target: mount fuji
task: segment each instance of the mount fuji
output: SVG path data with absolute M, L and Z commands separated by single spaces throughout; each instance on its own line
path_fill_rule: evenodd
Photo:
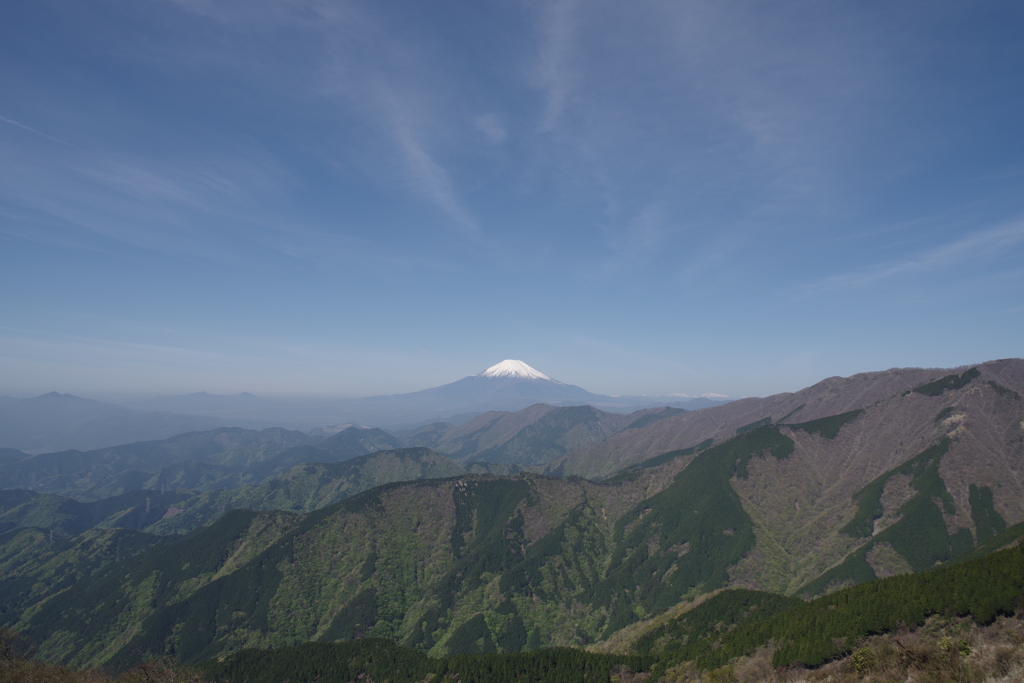
M 487 411 L 516 411 L 540 403 L 558 406 L 591 405 L 604 411 L 626 413 L 647 407 L 666 406 L 696 409 L 725 402 L 705 399 L 683 399 L 672 397 L 614 397 L 592 393 L 580 387 L 556 380 L 520 360 L 509 359 L 496 364 L 477 374 L 468 376 L 449 384 L 406 394 L 339 400 L 336 404 L 338 420 L 380 426 L 407 426 L 441 420 L 460 421 Z
M 482 372 L 442 386 L 388 398 L 423 399 L 443 405 L 454 402 L 477 411 L 518 409 L 535 403 L 564 404 L 568 403 L 574 405 L 596 401 L 603 402 L 614 398 L 591 393 L 580 387 L 555 380 L 519 360 L 506 360 L 488 368 Z M 491 404 L 500 404 L 507 407 L 496 408 Z

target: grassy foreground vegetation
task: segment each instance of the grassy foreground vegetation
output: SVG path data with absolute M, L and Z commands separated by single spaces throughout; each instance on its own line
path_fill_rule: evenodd
M 243 650 L 220 661 L 214 660 L 200 666 L 211 681 L 228 681 L 232 683 L 279 683 L 285 681 L 329 681 L 386 680 L 392 683 L 416 683 L 420 681 L 456 680 L 462 683 L 548 682 L 553 683 L 608 683 L 619 674 L 645 668 L 646 663 L 642 657 L 591 653 L 569 648 L 552 648 L 533 652 L 483 655 L 456 655 L 435 659 L 415 650 L 404 648 L 384 639 L 366 639 L 345 643 L 310 643 L 272 650 Z
M 659 634 L 666 644 L 653 641 L 651 655 L 658 659 L 656 671 L 665 671 L 691 660 L 699 670 L 711 670 L 774 643 L 771 664 L 776 667 L 817 667 L 850 654 L 864 638 L 924 625 L 930 617 L 969 618 L 979 624 L 991 624 L 1000 616 L 1011 615 L 1024 608 L 1024 545 L 990 555 L 926 572 L 892 577 L 855 586 L 773 613 L 777 606 L 770 603 L 767 594 L 762 599 L 770 607 L 755 615 L 750 608 L 742 609 L 744 595 L 734 599 L 727 591 L 664 626 Z M 691 624 L 711 624 L 718 611 L 734 614 L 736 627 L 710 639 L 706 631 L 691 630 Z M 687 647 L 705 641 L 706 647 Z
M 746 683 L 812 681 L 915 681 L 972 683 L 1020 681 L 1024 665 L 1024 620 L 1007 618 L 1024 612 L 1024 545 L 930 571 L 873 581 L 809 601 L 750 590 L 727 590 L 639 637 L 624 654 L 598 654 L 565 647 L 517 653 L 452 655 L 438 659 L 379 637 L 336 643 L 313 642 L 275 649 L 247 649 L 203 662 L 192 671 L 171 665 L 148 664 L 128 671 L 115 678 L 96 671 L 77 672 L 27 661 L 30 649 L 11 630 L 0 632 L 0 682 L 133 683 L 138 680 L 159 683 L 320 683 L 356 681 L 389 681 L 393 683 L 530 681 L 560 683 L 626 683 L 647 672 L 649 681 L 701 681 L 705 683 Z

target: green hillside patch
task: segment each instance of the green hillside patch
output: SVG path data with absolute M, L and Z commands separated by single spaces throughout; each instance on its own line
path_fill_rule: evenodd
M 448 642 L 448 651 L 454 654 L 493 653 L 497 652 L 490 630 L 482 613 L 479 613 L 472 618 L 458 627 L 453 633 Z
M 77 497 L 102 498 L 141 488 L 156 489 L 194 488 L 201 484 L 213 488 L 237 486 L 239 482 L 217 483 L 233 472 L 240 473 L 251 465 L 256 467 L 286 450 L 315 440 L 302 432 L 273 428 L 260 431 L 226 427 L 207 431 L 181 434 L 163 440 L 131 443 L 82 452 L 68 451 L 42 454 L 0 464 L 0 479 L 7 486 Z
M 976 368 L 972 368 L 960 375 L 949 375 L 934 381 L 914 388 L 910 391 L 928 396 L 937 396 L 948 390 L 957 390 L 967 385 L 974 379 L 980 376 L 980 371 Z
M 1024 521 L 1009 527 L 986 542 L 981 544 L 968 555 L 960 560 L 966 561 L 975 559 L 1006 548 L 1013 543 L 1024 536 Z
M 1021 398 L 1019 393 L 1011 389 L 1005 387 L 994 381 L 990 380 L 986 383 L 1000 396 L 1014 400 L 1018 400 Z
M 428 680 L 474 683 L 611 683 L 613 672 L 619 669 L 641 671 L 648 664 L 643 657 L 599 654 L 566 648 L 552 648 L 529 653 L 476 655 L 456 655 L 436 659 L 384 639 L 367 639 L 344 643 L 311 643 L 268 650 L 243 650 L 220 660 L 211 660 L 201 665 L 201 669 L 210 680 L 228 683 L 302 683 L 367 680 L 412 683 Z
M 764 620 L 801 604 L 800 599 L 765 592 L 743 589 L 735 589 L 722 592 L 698 606 L 641 636 L 633 645 L 632 650 L 649 656 L 659 661 L 652 671 L 652 677 L 657 678 L 666 668 L 676 663 L 696 660 L 704 654 L 719 648 L 725 635 L 737 626 Z
M 592 605 L 611 605 L 604 637 L 642 617 L 660 612 L 678 603 L 685 595 L 717 589 L 728 580 L 728 569 L 742 558 L 755 544 L 753 525 L 729 481 L 733 476 L 748 477 L 747 464 L 751 457 L 789 457 L 794 443 L 772 426 L 763 426 L 700 453 L 677 477 L 669 487 L 639 505 L 620 519 L 617 525 L 614 550 L 606 577 L 595 586 L 591 594 Z
M 713 445 L 714 439 L 710 438 L 705 440 L 696 446 L 672 451 L 654 457 L 631 466 L 625 470 L 602 481 L 603 484 L 614 484 L 635 479 L 643 470 L 658 467 L 678 458 L 690 455 L 705 450 Z
M 739 625 L 722 636 L 718 647 L 698 654 L 693 660 L 699 669 L 710 670 L 773 641 L 777 646 L 771 662 L 776 666 L 804 665 L 816 667 L 850 652 L 865 636 L 888 633 L 903 627 L 921 626 L 930 616 L 970 617 L 980 624 L 990 624 L 997 616 L 1013 614 L 1024 595 L 1024 548 L 1016 547 L 970 561 L 915 574 L 896 576 L 848 588 L 794 607 L 767 619 Z M 684 661 L 665 657 L 659 664 L 665 667 Z
M 832 439 L 837 436 L 842 426 L 854 420 L 864 412 L 862 409 L 855 410 L 806 422 L 787 425 L 786 426 L 792 429 L 805 431 L 809 434 L 817 434 L 827 439 Z
M 933 469 L 936 476 L 939 459 L 947 452 L 951 442 L 945 437 L 940 443 L 927 449 L 915 457 L 879 476 L 854 495 L 858 505 L 854 518 L 842 528 L 841 532 L 854 537 L 868 537 L 872 535 L 875 520 L 881 517 L 884 511 L 881 502 L 881 497 L 886 484 L 892 477 L 899 474 L 912 476 L 912 485 L 920 492 L 922 485 L 929 484 L 933 486 L 940 485 L 942 490 L 940 496 L 944 501 L 948 509 L 954 503 L 940 480 L 936 482 L 933 476 L 925 479 L 924 473 Z
M 234 510 L 215 524 L 163 546 L 110 566 L 94 575 L 90 580 L 77 583 L 55 600 L 43 602 L 27 621 L 23 632 L 29 639 L 44 644 L 40 652 L 46 657 L 79 665 L 90 661 L 111 648 L 118 649 L 127 627 L 141 623 L 141 631 L 111 665 L 125 667 L 142 660 L 145 653 L 168 655 L 166 640 L 175 621 L 169 620 L 166 605 L 181 597 L 184 589 L 216 573 L 234 549 L 252 533 L 256 522 L 271 527 L 286 513 L 261 513 Z M 192 630 L 181 634 L 194 647 L 198 636 L 217 626 L 205 621 L 211 610 L 225 609 L 234 601 L 214 588 L 198 599 L 174 605 L 178 621 L 187 622 Z M 244 582 L 244 574 L 239 570 L 219 581 L 233 585 Z M 54 630 L 68 632 L 68 639 L 52 638 Z M 238 594 L 237 599 L 248 600 L 253 597 Z M 187 617 L 194 613 L 201 624 Z M 185 647 L 189 655 L 198 654 Z
M 801 404 L 796 408 L 791 411 L 776 422 L 776 424 L 781 425 L 786 424 L 787 420 L 795 414 L 806 406 L 806 404 Z
M 770 416 L 737 428 L 736 433 L 737 436 L 741 435 L 759 428 L 763 426 L 770 425 L 772 421 Z
M 348 604 L 337 614 L 328 630 L 320 640 L 327 642 L 354 640 L 368 637 L 378 619 L 377 598 L 376 589 L 369 587 L 364 589 Z M 368 578 L 364 574 L 364 581 Z
M 969 501 L 972 519 L 975 524 L 978 544 L 981 545 L 1006 530 L 1006 521 L 994 510 L 993 494 L 991 488 L 986 486 L 979 489 L 975 484 L 970 484 L 969 489 Z
M 0 532 L 22 527 L 30 526 L 53 530 L 56 536 L 63 537 L 73 536 L 95 527 L 117 527 L 141 531 L 161 520 L 170 508 L 189 498 L 192 493 L 183 491 L 162 492 L 138 490 L 92 502 L 83 502 L 50 494 L 34 494 L 19 505 L 11 507 L 0 515 Z M 16 496 L 8 496 L 8 500 L 15 500 Z
M 635 420 L 624 427 L 621 431 L 632 429 L 638 429 L 649 425 L 666 418 L 687 412 L 686 410 L 677 408 L 665 407 L 654 412 L 650 412 Z
M 231 509 L 308 511 L 320 508 L 384 484 L 416 480 L 453 477 L 464 473 L 463 468 L 449 459 L 427 448 L 416 447 L 387 451 L 381 451 L 337 462 L 310 462 L 296 465 L 284 473 L 256 486 L 245 486 L 232 490 L 207 491 L 179 502 L 180 513 L 158 521 L 147 529 L 157 533 L 183 533 L 212 522 Z M 311 457 L 323 456 L 324 452 L 311 447 L 303 447 L 311 450 Z
M 688 455 L 705 450 L 713 445 L 715 439 L 709 438 L 700 443 L 696 446 L 667 453 L 646 460 L 634 466 L 637 469 L 648 469 L 660 466 L 673 460 L 679 457 Z
M 22 528 L 0 535 L 0 627 L 13 627 L 23 616 L 23 611 L 40 602 L 68 590 L 109 566 L 128 559 L 144 551 L 169 543 L 172 539 L 124 529 L 92 530 L 68 539 L 53 537 L 45 530 L 33 528 Z
M 858 508 L 854 518 L 840 531 L 856 538 L 872 538 L 869 542 L 853 553 L 842 563 L 803 587 L 799 592 L 808 595 L 817 595 L 836 585 L 866 582 L 876 577 L 866 559 L 867 553 L 878 544 L 887 543 L 918 572 L 970 554 L 975 544 L 970 531 L 962 528 L 950 536 L 943 515 L 956 513 L 954 503 L 939 473 L 939 463 L 952 442 L 946 437 L 941 442 L 927 449 L 917 456 L 878 477 L 856 494 Z M 899 509 L 900 520 L 872 537 L 875 522 L 883 514 L 881 496 L 887 481 L 896 474 L 909 475 L 911 486 L 918 492 Z M 999 523 L 986 507 L 984 494 L 975 493 L 980 518 L 988 530 Z
M 700 671 L 709 671 L 771 643 L 773 649 L 772 664 L 781 668 L 797 665 L 816 667 L 852 652 L 868 636 L 923 625 L 930 616 L 968 617 L 980 624 L 992 623 L 998 615 L 1013 614 L 1024 594 L 1024 548 L 1017 547 L 966 562 L 912 575 L 904 575 L 849 588 L 809 602 L 756 591 L 728 590 L 638 638 L 631 656 L 594 654 L 566 647 L 508 654 L 466 654 L 435 658 L 380 638 L 338 643 L 310 643 L 268 650 L 246 649 L 200 665 L 209 679 L 231 683 L 260 683 L 373 680 L 411 683 L 425 680 L 473 682 L 535 681 L 608 682 L 627 672 L 652 671 L 651 681 L 667 670 L 690 661 Z M 484 615 L 479 613 L 459 628 L 459 642 L 473 649 L 483 648 L 491 635 Z
M 521 563 L 524 556 L 523 516 L 516 511 L 519 505 L 530 492 L 529 482 L 524 479 L 494 479 L 464 479 L 457 484 L 453 494 L 455 506 L 455 521 L 451 537 L 451 550 L 455 560 L 451 568 L 437 582 L 426 588 L 426 592 L 437 598 L 427 610 L 411 635 L 403 641 L 410 646 L 431 649 L 446 632 L 444 622 L 454 608 L 458 594 L 479 587 L 487 574 L 501 574 Z

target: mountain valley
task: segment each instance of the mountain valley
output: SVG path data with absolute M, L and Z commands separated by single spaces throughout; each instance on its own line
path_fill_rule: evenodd
M 325 439 L 287 430 L 222 429 L 84 453 L 4 454 L 0 475 L 26 489 L 0 495 L 0 623 L 39 644 L 41 657 L 79 667 L 101 665 L 120 670 L 157 655 L 191 664 L 244 649 L 384 637 L 434 657 L 533 650 L 539 647 L 607 648 L 616 642 L 644 642 L 642 636 L 720 591 L 755 590 L 786 597 L 787 605 L 888 577 L 923 573 L 1016 543 L 1024 529 L 1024 360 L 1003 360 L 952 370 L 894 370 L 826 380 L 801 391 L 687 412 L 665 406 L 623 415 L 586 407 L 535 405 L 519 411 L 482 413 L 460 425 L 438 423 L 401 433 L 351 427 Z

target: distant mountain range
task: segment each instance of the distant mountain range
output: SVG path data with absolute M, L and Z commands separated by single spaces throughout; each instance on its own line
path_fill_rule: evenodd
M 603 412 L 590 406 L 558 407 L 539 404 L 519 412 L 487 412 L 459 426 L 440 422 L 409 433 L 393 434 L 377 428 L 350 427 L 327 437 L 273 427 L 259 431 L 230 427 L 183 434 L 157 441 L 145 441 L 86 451 L 70 450 L 32 455 L 12 449 L 0 450 L 0 480 L 7 489 L 23 489 L 92 501 L 141 489 L 166 491 L 178 489 L 205 491 L 259 485 L 301 463 L 338 463 L 379 451 L 394 451 L 408 447 L 429 447 L 454 459 L 471 471 L 502 473 L 544 469 L 550 461 L 574 449 L 590 446 L 622 430 L 634 428 L 685 412 L 674 408 L 652 408 L 625 415 Z M 467 471 L 452 463 L 459 472 Z
M 144 412 L 104 402 L 53 392 L 25 400 L 0 396 L 0 447 L 35 453 L 74 448 L 86 450 L 136 441 L 161 439 L 185 432 L 211 429 L 221 424 L 217 418 L 198 415 L 188 415 L 165 412 Z
M 731 400 L 723 396 L 693 398 L 678 395 L 664 397 L 600 395 L 554 379 L 518 360 L 505 360 L 479 373 L 448 384 L 411 393 L 357 398 L 311 399 L 265 399 L 248 394 L 218 396 L 202 393 L 151 399 L 132 405 L 139 409 L 172 411 L 221 419 L 267 421 L 292 428 L 304 428 L 347 423 L 392 428 L 409 428 L 441 420 L 457 423 L 488 411 L 517 411 L 537 403 L 559 406 L 590 405 L 607 412 L 628 413 L 647 407 L 668 406 L 693 410 L 722 404 Z
M 405 394 L 361 398 L 301 399 L 262 398 L 246 392 L 235 395 L 215 395 L 204 392 L 148 399 L 123 406 L 54 392 L 25 400 L 0 396 L 0 464 L 5 459 L 1 449 L 11 448 L 31 454 L 73 449 L 85 451 L 138 441 L 162 439 L 178 434 L 220 427 L 259 429 L 274 427 L 325 434 L 341 431 L 339 425 L 361 425 L 407 430 L 441 420 L 458 425 L 482 413 L 493 411 L 517 411 L 538 403 L 560 406 L 591 405 L 605 412 L 627 414 L 643 408 L 667 406 L 695 410 L 728 402 L 727 397 L 687 397 L 603 396 L 550 378 L 520 361 L 508 359 L 480 373 L 443 386 Z

